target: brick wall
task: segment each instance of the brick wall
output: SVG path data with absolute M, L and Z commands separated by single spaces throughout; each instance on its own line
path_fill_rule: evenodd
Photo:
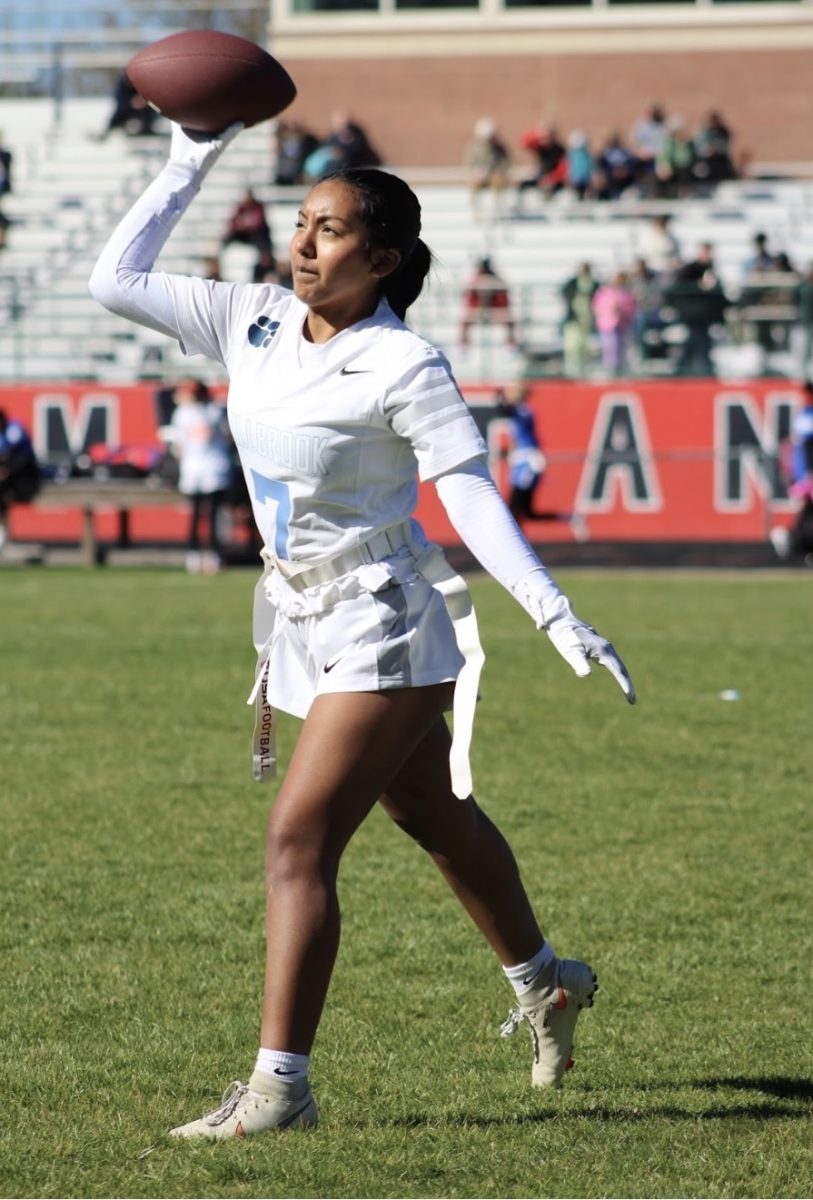
M 719 108 L 736 135 L 735 151 L 760 162 L 813 161 L 813 49 L 748 49 L 635 53 L 587 53 L 481 56 L 300 59 L 289 64 L 299 87 L 299 97 L 289 113 L 320 132 L 326 129 L 331 110 L 345 107 L 364 125 L 388 162 L 395 165 L 457 165 L 475 118 L 490 114 L 515 150 L 518 164 L 527 160 L 517 144 L 521 131 L 541 119 L 555 123 L 563 135 L 577 127 L 588 132 L 595 146 L 616 126 L 624 135 L 648 102 L 659 99 L 670 113 L 681 113 L 692 127 L 711 106 Z

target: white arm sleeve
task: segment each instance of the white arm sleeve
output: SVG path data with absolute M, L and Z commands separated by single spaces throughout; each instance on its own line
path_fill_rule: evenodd
M 90 294 L 104 307 L 115 313 L 175 338 L 181 339 L 172 292 L 172 277 L 151 272 L 156 258 L 181 217 L 199 190 L 202 177 L 199 171 L 187 165 L 169 162 L 118 225 L 99 257 L 89 281 Z
M 435 479 L 436 489 L 451 522 L 463 541 L 486 570 L 512 594 L 541 628 L 556 614 L 556 601 L 562 594 L 528 542 L 502 499 L 483 459 L 476 458 Z
M 475 458 L 436 479 L 437 491 L 455 529 L 488 572 L 512 594 L 540 628 L 545 630 L 553 645 L 579 677 L 590 674 L 590 662 L 595 661 L 609 670 L 632 705 L 636 699 L 635 690 L 627 669 L 612 645 L 593 628 L 575 616 L 568 599 L 559 589 L 525 538 L 500 496 L 483 458 Z

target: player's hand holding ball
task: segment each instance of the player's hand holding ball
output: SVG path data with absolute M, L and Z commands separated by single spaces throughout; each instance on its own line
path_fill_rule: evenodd
M 190 166 L 201 172 L 208 171 L 240 129 L 275 117 L 292 103 L 296 95 L 296 86 L 284 67 L 261 47 L 244 38 L 212 30 L 194 30 L 173 34 L 143 48 L 132 57 L 125 70 L 130 81 L 144 99 L 172 123 L 170 161 Z
M 208 172 L 231 141 L 244 127 L 243 122 L 236 122 L 218 134 L 204 133 L 186 129 L 173 121 L 172 126 L 169 161 L 181 165 L 189 166 L 201 173 Z

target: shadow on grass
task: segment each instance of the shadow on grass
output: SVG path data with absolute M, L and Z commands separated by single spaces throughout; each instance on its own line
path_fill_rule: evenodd
M 609 1107 L 601 1104 L 560 1111 L 552 1110 L 498 1117 L 479 1116 L 463 1113 L 431 1118 L 425 1114 L 410 1114 L 392 1121 L 392 1125 L 409 1128 L 440 1124 L 465 1127 L 519 1126 L 574 1119 L 614 1122 L 637 1122 L 655 1119 L 704 1121 L 748 1119 L 809 1119 L 811 1114 L 808 1106 L 774 1101 L 813 1101 L 813 1081 L 776 1077 L 757 1076 L 753 1077 L 738 1076 L 729 1078 L 712 1078 L 684 1084 L 651 1084 L 642 1086 L 644 1091 L 670 1091 L 695 1088 L 707 1091 L 744 1090 L 763 1093 L 774 1099 L 696 1109 L 675 1104 Z

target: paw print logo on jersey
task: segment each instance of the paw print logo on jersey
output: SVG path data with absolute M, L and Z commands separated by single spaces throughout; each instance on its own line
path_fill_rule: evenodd
M 249 327 L 248 334 L 248 339 L 251 345 L 255 347 L 262 348 L 267 347 L 270 343 L 278 330 L 281 322 L 273 320 L 268 315 L 262 315 Z

